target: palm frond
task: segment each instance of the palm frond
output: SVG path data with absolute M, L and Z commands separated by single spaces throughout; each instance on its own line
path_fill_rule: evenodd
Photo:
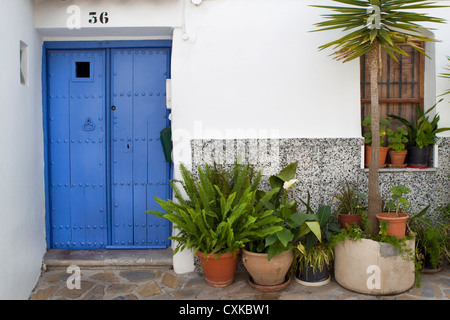
M 332 0 L 348 6 L 341 6 L 311 5 L 314 7 L 332 10 L 333 13 L 323 14 L 325 20 L 315 24 L 318 28 L 313 32 L 340 29 L 346 33 L 343 37 L 318 47 L 322 50 L 331 47 L 335 47 L 333 55 L 336 60 L 351 61 L 365 54 L 377 46 L 381 46 L 386 52 L 396 59 L 394 53 L 405 55 L 407 54 L 400 48 L 400 44 L 406 44 L 424 54 L 424 50 L 416 43 L 422 41 L 437 41 L 424 34 L 423 30 L 432 30 L 420 26 L 419 22 L 445 23 L 444 19 L 430 16 L 422 12 L 416 12 L 407 10 L 424 10 L 440 8 L 444 8 L 448 6 L 436 5 L 434 2 L 419 0 Z M 379 25 L 373 25 L 371 18 L 374 6 L 378 6 L 379 10 Z

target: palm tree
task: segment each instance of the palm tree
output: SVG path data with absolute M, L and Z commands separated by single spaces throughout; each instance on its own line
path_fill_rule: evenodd
M 422 27 L 417 23 L 422 22 L 445 23 L 444 19 L 429 16 L 425 13 L 407 11 L 416 9 L 423 10 L 446 7 L 437 5 L 433 2 L 418 0 L 332 0 L 347 6 L 312 5 L 316 7 L 330 9 L 333 13 L 321 15 L 327 20 L 315 24 L 319 29 L 313 31 L 320 31 L 338 29 L 345 32 L 344 36 L 336 40 L 320 46 L 320 50 L 331 47 L 335 50 L 332 54 L 337 61 L 347 62 L 366 55 L 369 68 L 371 96 L 371 116 L 372 148 L 368 187 L 369 191 L 369 200 L 368 217 L 374 234 L 378 232 L 379 228 L 375 214 L 382 212 L 382 202 L 378 180 L 378 163 L 380 142 L 379 127 L 380 118 L 378 96 L 378 84 L 379 62 L 382 50 L 388 54 L 397 61 L 396 54 L 403 55 L 408 55 L 400 46 L 408 45 L 426 56 L 424 49 L 418 43 L 428 41 L 437 41 L 424 35 L 423 31 L 431 29 Z

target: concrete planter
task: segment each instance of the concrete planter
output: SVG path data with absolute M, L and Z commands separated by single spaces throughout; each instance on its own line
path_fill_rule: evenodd
M 413 286 L 415 281 L 414 264 L 409 258 L 399 254 L 398 250 L 390 244 L 366 239 L 360 241 L 345 240 L 336 244 L 335 249 L 334 274 L 336 282 L 344 288 L 360 293 L 375 295 L 386 295 L 402 293 L 408 290 Z M 408 248 L 415 249 L 415 240 L 407 240 Z

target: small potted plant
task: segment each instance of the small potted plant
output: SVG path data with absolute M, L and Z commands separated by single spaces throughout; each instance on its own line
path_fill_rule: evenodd
M 440 271 L 443 258 L 450 262 L 450 239 L 449 235 L 450 229 L 450 203 L 447 206 L 438 210 L 434 220 L 426 215 L 429 205 L 416 215 L 412 215 L 408 222 L 408 229 L 415 234 L 416 246 L 416 259 L 421 262 L 423 273 L 434 273 Z
M 390 236 L 395 236 L 399 238 L 404 238 L 406 233 L 407 220 L 411 217 L 403 211 L 410 207 L 408 200 L 403 196 L 410 193 L 412 189 L 402 185 L 394 186 L 390 189 L 391 191 L 391 198 L 385 205 L 387 212 L 380 213 L 376 215 L 377 219 L 379 220 L 380 224 L 384 221 L 388 222 L 387 230 L 386 234 Z
M 344 181 L 346 182 L 341 187 L 336 193 L 331 195 L 333 198 L 337 199 L 338 203 L 337 209 L 334 213 L 338 216 L 338 220 L 341 228 L 345 228 L 347 230 L 354 223 L 360 227 L 362 226 L 362 219 L 361 215 L 365 210 L 365 208 L 361 202 L 361 200 L 366 198 L 366 195 L 363 193 L 358 193 L 356 185 L 351 185 L 348 181 Z
M 390 125 L 390 121 L 386 119 L 380 119 L 380 144 L 379 163 L 379 167 L 381 168 L 386 166 L 386 160 L 389 147 L 385 146 L 385 137 L 387 133 L 387 129 Z M 365 166 L 367 169 L 370 165 L 371 154 L 372 134 L 370 129 L 371 125 L 371 116 L 368 114 L 362 123 L 363 127 L 370 128 L 365 131 L 363 135 L 365 140 Z
M 329 270 L 334 255 L 333 252 L 326 243 L 319 242 L 308 251 L 302 243 L 298 243 L 296 250 L 297 251 L 296 256 L 298 275 L 296 278 L 296 282 L 302 285 L 309 286 L 321 286 L 329 283 L 331 278 Z
M 264 209 L 263 202 L 269 201 L 272 193 L 260 197 L 257 190 L 261 176 L 261 171 L 257 172 L 250 166 L 241 165 L 236 162 L 234 167 L 230 173 L 219 165 L 198 167 L 198 179 L 181 164 L 179 168 L 184 181 L 171 180 L 171 184 L 177 201 L 154 198 L 165 212 L 151 211 L 146 212 L 158 217 L 166 219 L 172 222 L 178 231 L 178 235 L 168 238 L 177 242 L 174 254 L 181 250 L 192 249 L 199 258 L 208 284 L 214 287 L 224 287 L 233 283 L 237 260 L 237 256 L 248 241 L 256 241 L 282 229 L 277 223 L 280 219 L 272 215 L 272 211 Z M 182 194 L 176 182 L 180 182 L 188 198 Z
M 295 247 L 294 271 L 297 283 L 308 286 L 319 286 L 324 285 L 330 281 L 330 276 L 329 269 L 334 255 L 330 243 L 332 237 L 336 234 L 340 232 L 340 228 L 333 222 L 334 219 L 331 214 L 331 206 L 326 205 L 319 207 L 316 213 L 310 208 L 310 196 L 308 192 L 308 198 L 307 202 L 300 200 L 305 205 L 307 210 L 306 214 L 312 217 L 302 225 L 300 231 L 301 238 Z
M 406 119 L 396 115 L 390 114 L 388 117 L 392 119 L 399 120 L 407 127 L 409 144 L 407 147 L 408 153 L 406 159 L 408 167 L 419 168 L 425 168 L 429 167 L 429 146 L 433 145 L 437 137 L 436 134 L 450 130 L 450 128 L 438 128 L 438 123 L 441 117 L 436 113 L 431 121 L 428 114 L 438 105 L 436 104 L 425 112 L 420 106 L 416 105 L 416 110 L 418 117 L 415 122 L 411 122 Z M 442 101 L 442 98 L 438 103 Z
M 402 168 L 406 167 L 405 159 L 407 154 L 406 145 L 408 141 L 408 132 L 398 125 L 396 132 L 389 128 L 387 130 L 388 139 L 389 145 L 388 144 L 389 149 L 388 153 L 390 162 L 388 167 L 397 168 Z

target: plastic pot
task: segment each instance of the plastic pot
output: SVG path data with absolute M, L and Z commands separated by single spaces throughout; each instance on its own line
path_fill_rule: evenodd
M 409 146 L 407 150 L 408 150 L 407 156 L 406 157 L 406 162 L 408 167 L 417 168 L 428 168 L 429 166 L 428 158 L 429 152 L 429 147 L 423 147 L 422 149 L 416 146 Z

